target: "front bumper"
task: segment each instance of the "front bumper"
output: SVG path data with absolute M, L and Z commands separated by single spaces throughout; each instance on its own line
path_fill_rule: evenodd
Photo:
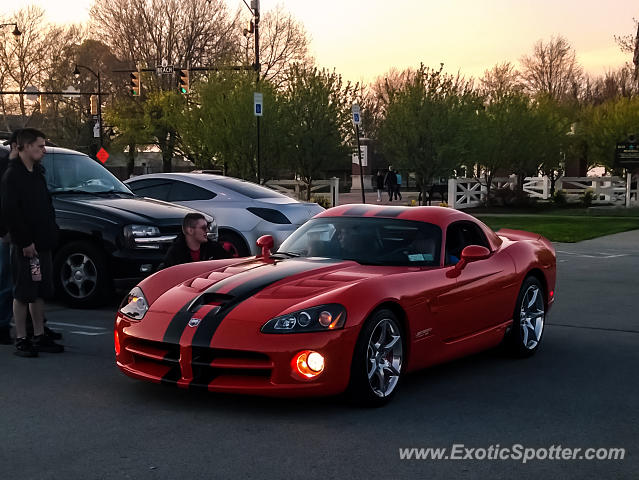
M 141 329 L 138 322 L 132 322 L 118 313 L 115 327 L 116 337 L 116 362 L 121 371 L 131 377 L 153 382 L 171 384 L 183 388 L 197 388 L 209 391 L 283 397 L 334 395 L 344 391 L 349 383 L 351 361 L 358 332 L 354 328 L 335 331 L 303 334 L 263 334 L 259 332 L 227 328 L 216 333 L 209 347 L 193 347 L 183 336 L 179 344 L 171 344 L 147 338 L 137 334 Z M 304 378 L 296 371 L 291 363 L 295 355 L 304 350 L 315 350 L 325 357 L 325 370 L 313 379 Z

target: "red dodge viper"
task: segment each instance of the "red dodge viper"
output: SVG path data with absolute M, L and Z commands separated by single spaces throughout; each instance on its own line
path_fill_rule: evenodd
M 530 356 L 540 347 L 546 315 L 554 300 L 556 257 L 551 243 L 539 234 L 505 229 L 495 233 L 477 219 L 459 211 L 438 207 L 395 207 L 364 205 L 343 205 L 320 213 L 293 233 L 276 252 L 270 252 L 274 242 L 270 236 L 260 237 L 261 256 L 182 264 L 155 273 L 133 288 L 121 304 L 115 323 L 116 364 L 126 375 L 154 382 L 213 391 L 279 396 L 330 395 L 344 392 L 361 404 L 380 405 L 391 399 L 405 373 L 503 344 L 517 356 Z

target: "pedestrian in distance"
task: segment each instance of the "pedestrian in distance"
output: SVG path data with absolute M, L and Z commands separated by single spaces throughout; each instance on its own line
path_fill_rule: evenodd
M 44 334 L 44 300 L 53 296 L 52 250 L 56 246 L 58 233 L 54 209 L 40 163 L 45 153 L 45 135 L 37 129 L 25 128 L 18 133 L 17 140 L 18 158 L 11 160 L 0 184 L 2 212 L 11 240 L 11 267 L 14 285 L 13 292 L 13 309 L 16 331 L 16 355 L 26 357 L 35 357 L 40 352 L 59 353 L 64 351 L 64 347 Z M 26 328 L 27 310 L 31 313 L 34 332 L 33 342 L 28 338 Z
M 182 227 L 182 233 L 176 238 L 166 254 L 160 268 L 166 268 L 175 265 L 197 261 L 231 258 L 231 254 L 220 245 L 219 243 L 208 238 L 208 224 L 203 214 L 194 212 L 186 214 L 183 220 Z
M 402 180 L 401 173 L 400 175 L 396 169 L 394 172 L 396 176 L 396 182 L 394 188 L 394 196 L 395 200 L 402 200 L 402 196 L 400 191 Z
M 377 171 L 376 180 L 377 198 L 377 202 L 381 202 L 382 200 L 382 193 L 384 189 L 384 177 L 380 169 Z
M 389 195 L 389 201 L 392 201 L 395 188 L 397 181 L 397 176 L 393 170 L 392 166 L 389 166 L 384 179 L 384 184 L 386 188 Z

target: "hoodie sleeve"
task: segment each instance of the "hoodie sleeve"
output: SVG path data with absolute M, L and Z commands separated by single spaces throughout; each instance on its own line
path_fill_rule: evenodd
M 26 247 L 32 244 L 34 240 L 29 228 L 25 220 L 25 215 L 21 195 L 21 186 L 19 180 L 16 176 L 15 171 L 9 168 L 2 179 L 1 190 L 1 197 L 2 215 L 7 229 L 11 235 L 11 242 L 22 248 Z

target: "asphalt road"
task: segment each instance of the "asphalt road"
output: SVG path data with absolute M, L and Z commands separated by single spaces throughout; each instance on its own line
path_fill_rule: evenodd
M 639 230 L 576 244 L 557 244 L 559 269 L 556 303 L 549 317 L 541 350 L 531 359 L 515 360 L 493 351 L 410 375 L 391 404 L 381 409 L 356 409 L 335 399 L 279 400 L 189 392 L 132 380 L 122 375 L 114 365 L 111 329 L 116 305 L 97 311 L 73 311 L 54 304 L 47 314 L 52 327 L 63 331 L 67 353 L 26 360 L 12 355 L 12 347 L 0 347 L 0 468 L 2 478 L 49 479 L 304 478 L 603 478 L 635 478 L 639 469 L 639 354 L 638 274 L 639 270 Z M 399 448 L 450 448 L 457 443 L 469 448 L 521 447 L 625 448 L 625 460 L 492 460 L 400 460 Z

